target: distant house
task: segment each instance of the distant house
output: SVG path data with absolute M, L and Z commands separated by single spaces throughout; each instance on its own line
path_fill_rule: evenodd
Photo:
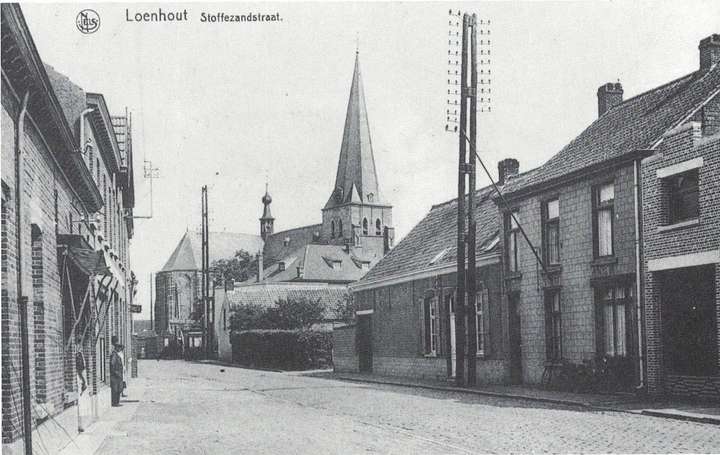
M 344 302 L 348 297 L 347 286 L 340 284 L 284 282 L 278 282 L 228 289 L 216 289 L 215 298 L 215 310 L 216 332 L 219 359 L 229 362 L 233 361 L 231 338 L 231 317 L 239 305 L 256 305 L 266 308 L 272 307 L 280 300 L 297 300 L 301 299 L 318 300 L 328 309 L 325 316 L 311 325 L 312 329 L 329 328 L 341 323 L 335 311 L 337 302 Z
M 659 390 L 662 355 L 658 339 L 668 336 L 668 326 L 659 327 L 658 303 L 648 304 L 643 312 L 642 295 L 656 303 L 657 283 L 665 274 L 649 273 L 650 285 L 643 283 L 641 225 L 649 213 L 649 225 L 644 227 L 654 259 L 689 247 L 680 243 L 666 244 L 667 238 L 701 231 L 712 218 L 702 217 L 702 226 L 667 234 L 657 234 L 649 226 L 663 230 L 654 218 L 653 198 L 661 197 L 641 187 L 659 184 L 650 170 L 641 176 L 642 161 L 662 163 L 680 159 L 671 151 L 673 158 L 662 158 L 663 143 L 671 131 L 693 120 L 700 121 L 708 131 L 715 131 L 708 125 L 718 120 L 718 92 L 720 88 L 720 67 L 717 63 L 717 43 L 709 47 L 700 44 L 701 67 L 695 72 L 625 100 L 620 83 L 606 83 L 597 90 L 599 118 L 540 168 L 508 183 L 504 190 L 509 210 L 498 200 L 505 217 L 502 244 L 505 257 L 505 297 L 510 318 L 510 359 L 513 369 L 521 372 L 518 378 L 527 383 L 552 383 L 559 369 L 569 363 L 577 365 L 612 365 L 616 375 L 627 389 L 648 385 L 651 392 Z M 511 212 L 520 222 L 536 249 L 534 253 L 522 239 Z M 697 191 L 697 180 L 684 181 L 688 192 Z M 717 344 L 715 340 L 713 355 L 715 360 L 706 359 L 717 367 Z M 707 240 L 701 247 L 711 249 L 712 240 Z M 697 172 L 686 166 L 689 173 L 696 177 Z M 687 149 L 688 156 L 700 152 Z M 542 267 L 536 259 L 535 253 L 542 259 Z M 678 342 L 688 349 L 691 343 Z M 707 317 L 717 317 L 713 310 Z M 706 189 L 712 193 L 711 182 Z
M 360 280 L 350 286 L 357 315 L 356 326 L 336 331 L 333 360 L 336 370 L 371 372 L 383 375 L 433 378 L 453 377 L 455 373 L 455 315 L 457 240 L 457 199 L 434 206 L 402 241 Z M 477 379 L 481 382 L 506 382 L 510 376 L 507 339 L 507 315 L 502 308 L 502 260 L 499 247 L 502 230 L 499 213 L 492 199 L 493 189 L 489 186 L 476 192 L 477 243 L 475 271 L 477 279 L 477 312 L 473 316 L 477 322 Z M 500 163 L 501 184 L 517 174 L 519 166 L 517 160 L 509 159 Z

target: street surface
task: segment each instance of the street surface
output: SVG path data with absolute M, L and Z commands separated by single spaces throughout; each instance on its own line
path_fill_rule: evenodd
M 614 412 L 596 412 L 546 404 L 395 386 L 370 385 L 311 377 L 296 374 L 267 372 L 178 361 L 146 361 L 139 363 L 139 375 L 147 379 L 145 393 L 131 397 L 141 401 L 130 420 L 118 423 L 99 448 L 96 454 L 353 454 L 357 453 L 416 454 L 567 452 L 637 453 L 720 452 L 720 430 L 718 426 Z

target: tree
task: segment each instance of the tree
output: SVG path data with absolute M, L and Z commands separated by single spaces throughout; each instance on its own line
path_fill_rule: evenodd
M 281 329 L 288 330 L 309 328 L 312 324 L 325 318 L 326 306 L 318 299 L 314 300 L 305 298 L 297 299 L 280 299 L 271 307 L 265 307 L 255 304 L 248 304 L 236 305 L 233 309 L 230 319 L 231 330 L 274 329 Z
M 333 304 L 331 308 L 334 315 L 334 319 L 344 322 L 348 324 L 354 322 L 355 318 L 355 311 L 353 302 L 350 295 L 346 295 L 345 297 L 337 301 Z
M 212 262 L 211 269 L 216 284 L 223 285 L 227 282 L 229 284 L 235 282 L 240 282 L 247 281 L 252 273 L 255 272 L 257 261 L 251 254 L 244 250 L 239 250 L 235 252 L 234 258 L 228 259 L 219 259 Z

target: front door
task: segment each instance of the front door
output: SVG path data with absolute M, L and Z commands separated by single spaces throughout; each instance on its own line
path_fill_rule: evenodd
M 364 314 L 362 315 L 358 315 L 357 332 L 357 345 L 359 360 L 359 372 L 372 372 L 372 346 L 371 342 L 372 332 L 372 314 Z
M 521 317 L 519 311 L 519 294 L 511 294 L 508 296 L 509 310 L 509 332 L 510 354 L 510 374 L 511 382 L 515 384 L 522 383 L 522 359 L 521 336 Z

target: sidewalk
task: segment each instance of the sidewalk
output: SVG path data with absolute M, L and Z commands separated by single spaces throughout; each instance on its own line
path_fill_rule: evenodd
M 73 439 L 68 441 L 58 455 L 92 455 L 96 452 L 108 435 L 119 433 L 114 429 L 119 423 L 130 420 L 135 413 L 145 394 L 146 382 L 143 378 L 134 378 L 128 382 L 127 397 L 121 398 L 119 409 L 110 406 L 110 387 L 105 387 L 100 395 L 101 410 L 99 419 L 91 425 L 82 433 L 76 433 Z
M 435 381 L 352 373 L 329 373 L 311 373 L 307 376 L 367 383 L 413 387 L 452 392 L 459 392 L 486 396 L 534 401 L 569 406 L 575 406 L 595 410 L 622 412 L 720 425 L 720 404 L 712 403 L 701 403 L 671 399 L 650 401 L 631 394 L 588 394 L 557 391 L 525 386 L 507 385 L 479 385 L 473 388 L 457 387 L 447 381 Z

